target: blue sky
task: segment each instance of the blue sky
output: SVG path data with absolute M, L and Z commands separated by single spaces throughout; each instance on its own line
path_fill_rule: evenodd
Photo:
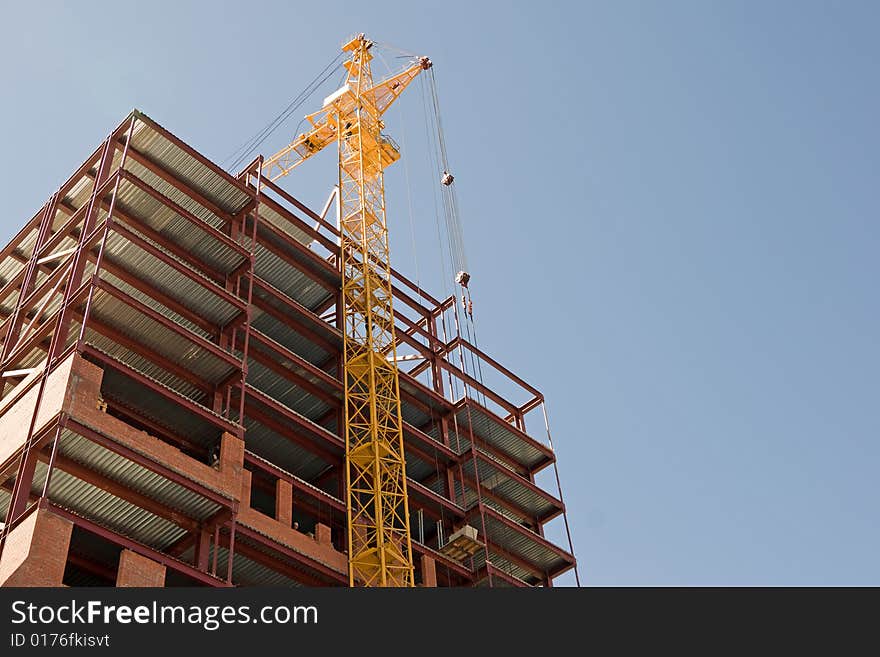
M 40 3 L 0 2 L 5 30 L 0 45 L 0 196 L 5 200 L 0 235 L 4 243 L 131 109 L 136 106 L 213 159 L 222 160 L 267 122 L 331 60 L 344 38 L 361 31 L 384 43 L 433 57 L 447 142 L 461 207 L 481 346 L 546 393 L 582 582 L 593 585 L 880 584 L 880 519 L 878 515 L 880 315 L 877 308 L 880 166 L 877 5 L 869 2 L 734 2 L 420 3 L 365 2 L 334 11 L 314 3 Z M 389 113 L 387 132 L 404 143 L 404 163 L 389 170 L 388 202 L 394 264 L 441 295 L 448 283 L 440 279 L 420 95 L 414 90 Z M 303 167 L 284 184 L 312 206 L 320 206 L 334 181 L 332 156 Z M 266 154 L 284 145 L 298 117 L 266 141 Z

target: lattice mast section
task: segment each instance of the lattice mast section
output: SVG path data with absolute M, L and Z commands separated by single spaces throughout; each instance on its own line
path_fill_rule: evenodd
M 370 42 L 361 34 L 342 48 L 351 55 L 344 65 L 347 71 L 345 85 L 325 100 L 323 109 L 306 117 L 313 127 L 265 163 L 264 169 L 273 181 L 284 175 L 307 158 L 335 141 L 338 145 L 342 292 L 344 319 L 344 361 L 346 473 L 350 586 L 413 586 L 413 574 L 401 412 L 384 189 L 384 169 L 401 157 L 393 143 L 382 135 L 382 115 L 419 72 L 430 68 L 431 61 L 423 57 L 400 73 L 376 84 L 372 80 Z

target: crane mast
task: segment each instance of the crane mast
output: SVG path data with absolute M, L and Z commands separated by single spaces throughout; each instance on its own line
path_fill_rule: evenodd
M 347 72 L 345 85 L 325 99 L 323 109 L 306 117 L 312 127 L 264 163 L 264 175 L 275 181 L 315 153 L 335 142 L 338 146 L 340 252 L 344 346 L 343 361 L 347 512 L 350 586 L 412 586 L 414 582 L 396 346 L 387 224 L 385 213 L 384 169 L 401 157 L 394 144 L 382 134 L 384 113 L 416 75 L 432 66 L 425 56 L 398 74 L 374 85 L 371 67 L 371 43 L 362 33 L 342 47 L 350 56 L 344 64 Z

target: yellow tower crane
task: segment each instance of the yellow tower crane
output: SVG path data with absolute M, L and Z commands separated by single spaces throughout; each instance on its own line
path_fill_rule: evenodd
M 312 127 L 264 163 L 263 174 L 274 181 L 290 172 L 297 165 L 334 142 L 338 145 L 340 249 L 344 319 L 344 391 L 349 580 L 351 586 L 413 586 L 413 572 L 398 373 L 384 191 L 384 169 L 401 157 L 394 144 L 382 134 L 382 116 L 415 77 L 433 64 L 423 56 L 405 70 L 374 85 L 371 69 L 371 43 L 362 33 L 341 48 L 350 55 L 344 66 L 348 74 L 342 87 L 325 99 L 322 109 L 306 117 Z

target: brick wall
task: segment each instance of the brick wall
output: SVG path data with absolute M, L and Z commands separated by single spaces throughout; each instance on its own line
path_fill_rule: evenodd
M 38 509 L 27 517 L 8 535 L 0 563 L 0 585 L 12 587 L 54 587 L 62 585 L 72 530 L 72 523 L 44 509 Z
M 150 459 L 232 500 L 240 500 L 244 454 L 244 442 L 232 434 L 224 433 L 221 439 L 220 469 L 218 470 L 187 455 L 177 448 L 98 409 L 103 370 L 75 354 L 71 382 L 68 392 L 68 414 L 83 424 Z
M 316 525 L 314 538 L 291 527 L 288 510 L 292 506 L 286 498 L 282 503 L 283 509 L 276 508 L 276 513 L 280 512 L 282 516 L 281 521 L 267 516 L 243 502 L 237 517 L 237 522 L 258 532 L 278 542 L 343 574 L 348 572 L 347 556 L 334 548 L 331 542 L 330 528 L 320 523 Z M 242 500 L 250 500 L 250 478 L 244 477 L 248 490 L 241 493 Z M 287 498 L 288 482 L 280 482 L 278 490 L 283 497 Z
M 127 549 L 121 551 L 116 582 L 116 587 L 164 587 L 166 570 L 165 566 L 153 560 Z
M 26 380 L 19 385 L 24 389 L 30 384 L 31 388 L 13 403 L 8 403 L 15 399 L 18 393 L 12 390 L 0 406 L 0 464 L 4 463 L 23 443 L 31 422 L 39 391 L 39 376 L 34 376 L 30 381 Z M 72 356 L 59 365 L 50 375 L 45 388 L 34 432 L 41 428 L 61 410 L 64 402 L 73 361 Z

